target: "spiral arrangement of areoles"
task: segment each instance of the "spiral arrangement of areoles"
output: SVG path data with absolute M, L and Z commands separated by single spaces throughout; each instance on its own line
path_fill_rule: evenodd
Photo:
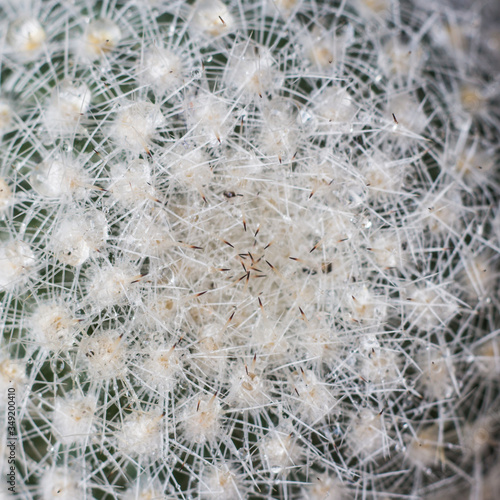
M 473 500 L 494 499 L 498 470 L 500 344 L 498 135 L 500 131 L 499 84 L 494 65 L 498 31 L 481 25 L 480 11 L 458 9 L 428 1 L 201 0 L 193 1 L 7 1 L 0 6 L 0 290 L 1 304 L 0 388 L 15 389 L 17 404 L 16 499 L 306 499 L 453 498 L 458 492 Z M 9 466 L 3 452 L 0 467 L 4 478 Z M 7 427 L 6 412 L 1 411 L 0 424 Z

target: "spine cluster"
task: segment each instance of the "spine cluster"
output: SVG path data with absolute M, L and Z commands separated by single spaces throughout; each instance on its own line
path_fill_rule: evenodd
M 0 5 L 0 316 L 3 338 L 0 348 L 1 427 L 7 433 L 7 396 L 14 387 L 17 401 L 17 499 L 313 499 L 451 498 L 492 499 L 498 490 L 500 339 L 499 81 L 495 71 L 498 31 L 482 28 L 480 11 L 463 11 L 431 1 L 248 0 L 16 2 L 9 0 Z M 10 470 L 7 451 L 0 458 L 2 477 Z

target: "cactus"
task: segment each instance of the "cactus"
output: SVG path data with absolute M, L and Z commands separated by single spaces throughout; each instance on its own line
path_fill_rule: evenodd
M 57 1 L 4 1 L 0 7 L 0 290 L 3 337 L 0 355 L 0 385 L 3 389 L 1 428 L 17 435 L 13 462 L 3 439 L 1 498 L 38 499 L 314 499 L 448 498 L 493 499 L 498 488 L 499 384 L 500 366 L 499 275 L 500 227 L 498 29 L 483 17 L 489 5 L 460 6 L 409 0 L 335 0 Z M 9 418 L 7 396 L 15 393 L 16 415 Z

